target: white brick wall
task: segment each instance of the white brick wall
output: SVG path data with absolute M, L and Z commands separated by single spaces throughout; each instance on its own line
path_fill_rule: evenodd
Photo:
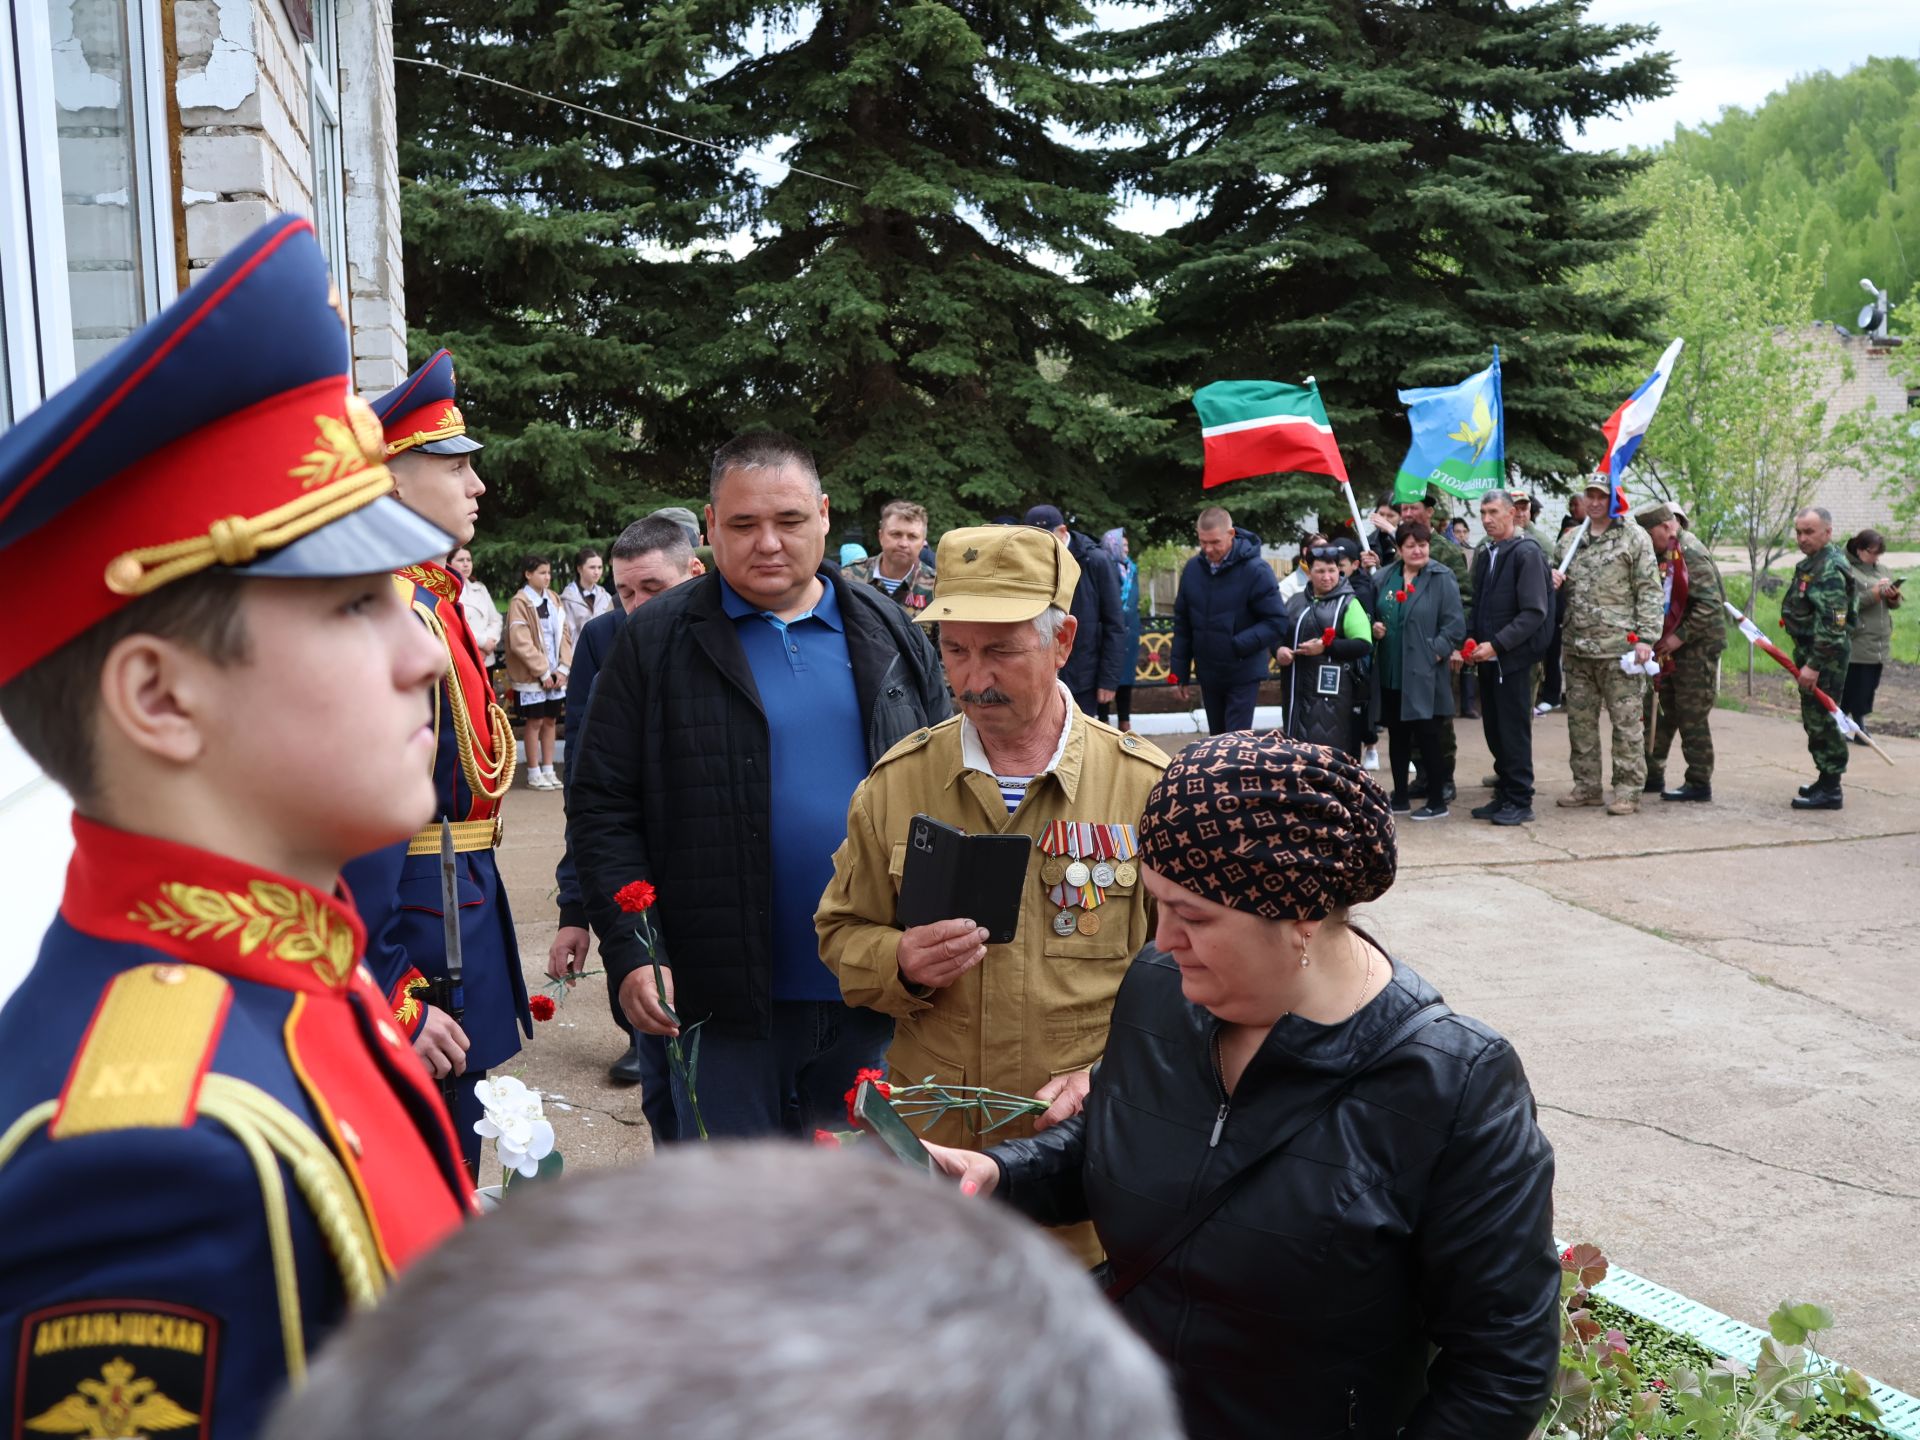
M 1908 414 L 1906 385 L 1891 373 L 1889 359 L 1893 352 L 1860 336 L 1841 336 L 1830 326 L 1822 324 L 1811 327 L 1817 343 L 1831 352 L 1830 384 L 1837 384 L 1831 409 L 1834 417 L 1863 410 L 1871 401 L 1876 419 Z M 1845 537 L 1864 527 L 1898 530 L 1892 523 L 1892 503 L 1880 488 L 1890 468 L 1869 449 L 1857 465 L 1830 472 L 1817 489 L 1813 502 L 1832 512 L 1836 537 Z M 1841 381 L 1844 364 L 1851 361 L 1853 376 Z
M 190 272 L 202 271 L 274 213 L 314 214 L 307 59 L 279 0 L 178 0 L 174 14 L 180 59 L 176 91 L 181 109 L 182 185 Z M 407 372 L 391 36 L 391 0 L 335 0 L 349 274 L 342 281 L 353 322 L 355 385 L 372 393 L 392 388 Z

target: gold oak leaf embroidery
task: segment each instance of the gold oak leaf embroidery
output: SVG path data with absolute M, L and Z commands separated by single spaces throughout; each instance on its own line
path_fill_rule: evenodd
M 159 901 L 140 901 L 128 916 L 154 931 L 195 941 L 211 934 L 216 940 L 232 938 L 243 957 L 263 947 L 271 958 L 308 966 L 330 985 L 343 984 L 354 965 L 352 930 L 307 892 L 264 880 L 253 880 L 245 894 L 171 882 L 161 884 Z
M 304 489 L 329 484 L 366 467 L 367 460 L 360 440 L 350 422 L 326 415 L 317 415 L 314 420 L 318 430 L 315 445 L 290 472 L 291 476 L 300 480 Z

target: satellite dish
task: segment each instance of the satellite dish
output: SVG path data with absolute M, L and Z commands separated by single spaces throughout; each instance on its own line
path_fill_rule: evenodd
M 1863 330 L 1871 330 L 1879 319 L 1877 305 L 1870 303 L 1859 311 L 1857 318 L 1857 326 Z

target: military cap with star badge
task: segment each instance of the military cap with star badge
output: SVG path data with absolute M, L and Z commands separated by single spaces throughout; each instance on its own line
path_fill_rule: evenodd
M 485 448 L 467 434 L 464 416 L 455 400 L 455 377 L 452 355 L 443 347 L 396 387 L 371 403 L 384 429 L 387 455 L 392 456 L 412 450 L 427 454 L 451 456 L 473 452 Z
M 326 265 L 309 221 L 284 215 L 253 233 L 148 325 L 0 438 L 0 572 L 39 603 L 34 625 L 9 627 L 0 639 L 0 685 L 136 599 L 180 578 L 214 569 L 259 578 L 334 578 L 389 570 L 448 552 L 451 538 L 393 498 L 379 420 L 351 388 L 349 340 L 331 297 Z

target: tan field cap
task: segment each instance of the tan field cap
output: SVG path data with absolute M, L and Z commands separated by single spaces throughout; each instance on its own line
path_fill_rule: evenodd
M 1053 534 L 1033 526 L 985 526 L 951 530 L 941 537 L 936 554 L 936 580 L 932 600 L 914 619 L 926 625 L 943 621 L 1006 623 L 1033 620 L 1051 605 L 1068 611 L 1081 573 L 1078 563 Z

